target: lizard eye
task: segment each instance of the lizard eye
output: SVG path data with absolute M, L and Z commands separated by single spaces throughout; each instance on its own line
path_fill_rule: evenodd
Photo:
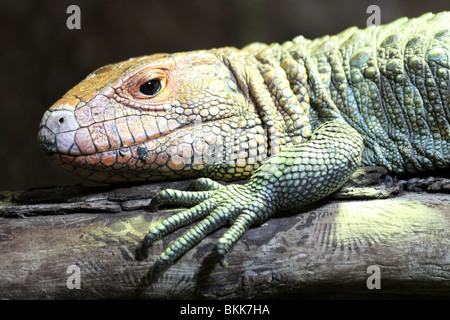
M 144 95 L 152 97 L 156 95 L 160 92 L 162 86 L 161 84 L 161 80 L 159 79 L 153 79 L 149 81 L 148 81 L 140 86 L 139 91 Z
M 147 68 L 138 72 L 122 85 L 117 91 L 118 96 L 127 100 L 133 100 L 138 101 L 138 105 L 129 104 L 130 106 L 145 110 L 151 110 L 156 111 L 160 109 L 162 110 L 162 104 L 166 103 L 172 91 L 174 85 L 174 81 L 172 81 L 172 70 L 161 68 Z

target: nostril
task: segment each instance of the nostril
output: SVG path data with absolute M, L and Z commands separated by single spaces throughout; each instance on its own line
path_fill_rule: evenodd
M 57 110 L 59 111 L 54 111 L 45 116 L 41 122 L 41 127 L 44 127 L 54 134 L 57 134 L 70 131 L 77 130 L 79 127 L 77 120 L 75 118 L 74 112 L 63 110 Z

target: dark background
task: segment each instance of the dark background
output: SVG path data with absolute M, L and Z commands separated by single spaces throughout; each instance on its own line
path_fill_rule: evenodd
M 18 190 L 33 187 L 79 183 L 83 181 L 53 166 L 39 150 L 36 136 L 41 117 L 46 109 L 93 70 L 103 65 L 136 56 L 160 52 L 174 52 L 225 46 L 241 47 L 253 41 L 270 42 L 283 42 L 301 34 L 308 38 L 336 33 L 353 25 L 364 27 L 369 16 L 365 11 L 370 4 L 377 4 L 381 10 L 381 23 L 386 23 L 403 16 L 415 17 L 429 11 L 437 12 L 450 9 L 450 2 L 446 0 L 365 1 L 359 0 L 334 1 L 310 0 L 206 0 L 92 1 L 58 0 L 52 1 L 0 0 L 0 190 Z M 66 29 L 67 7 L 73 3 L 81 8 L 81 30 L 70 30 Z

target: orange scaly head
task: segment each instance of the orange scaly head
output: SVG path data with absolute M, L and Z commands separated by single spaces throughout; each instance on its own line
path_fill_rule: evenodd
M 59 166 L 89 180 L 106 183 L 134 182 L 151 180 L 174 179 L 203 176 L 226 180 L 244 178 L 250 175 L 267 156 L 267 151 L 263 128 L 246 85 L 245 61 L 249 56 L 232 47 L 214 50 L 144 56 L 105 66 L 95 71 L 66 94 L 45 113 L 41 122 L 38 138 L 42 150 Z

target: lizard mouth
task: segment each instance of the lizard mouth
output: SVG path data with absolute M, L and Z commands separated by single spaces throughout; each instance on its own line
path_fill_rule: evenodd
M 39 146 L 54 164 L 85 179 L 102 183 L 120 183 L 183 178 L 188 177 L 194 151 L 194 142 L 197 128 L 201 123 L 171 119 L 167 120 L 161 117 L 141 115 L 133 115 L 97 123 L 84 127 L 80 126 L 72 111 L 47 111 L 44 115 L 41 122 L 38 137 Z M 206 146 L 211 144 L 214 139 L 206 137 Z M 229 116 L 208 120 L 226 120 Z
M 56 153 L 69 156 L 88 156 L 116 150 L 115 151 L 123 153 L 129 147 L 137 146 L 193 124 L 183 119 L 167 119 L 163 117 L 157 117 L 153 115 L 129 115 L 87 124 L 81 126 L 77 120 L 74 112 L 63 110 L 57 111 L 47 111 L 42 118 L 38 135 L 38 140 L 41 150 L 45 153 L 49 155 Z
M 178 161 L 162 146 L 170 139 L 165 136 L 161 136 L 154 139 L 129 146 L 125 146 L 115 149 L 87 154 L 75 154 L 61 153 L 53 144 L 43 143 L 40 144 L 41 149 L 47 155 L 51 162 L 65 170 L 73 173 L 84 179 L 100 183 L 122 183 L 164 180 L 181 178 L 182 176 L 173 173 L 182 169 L 186 166 L 183 161 Z

